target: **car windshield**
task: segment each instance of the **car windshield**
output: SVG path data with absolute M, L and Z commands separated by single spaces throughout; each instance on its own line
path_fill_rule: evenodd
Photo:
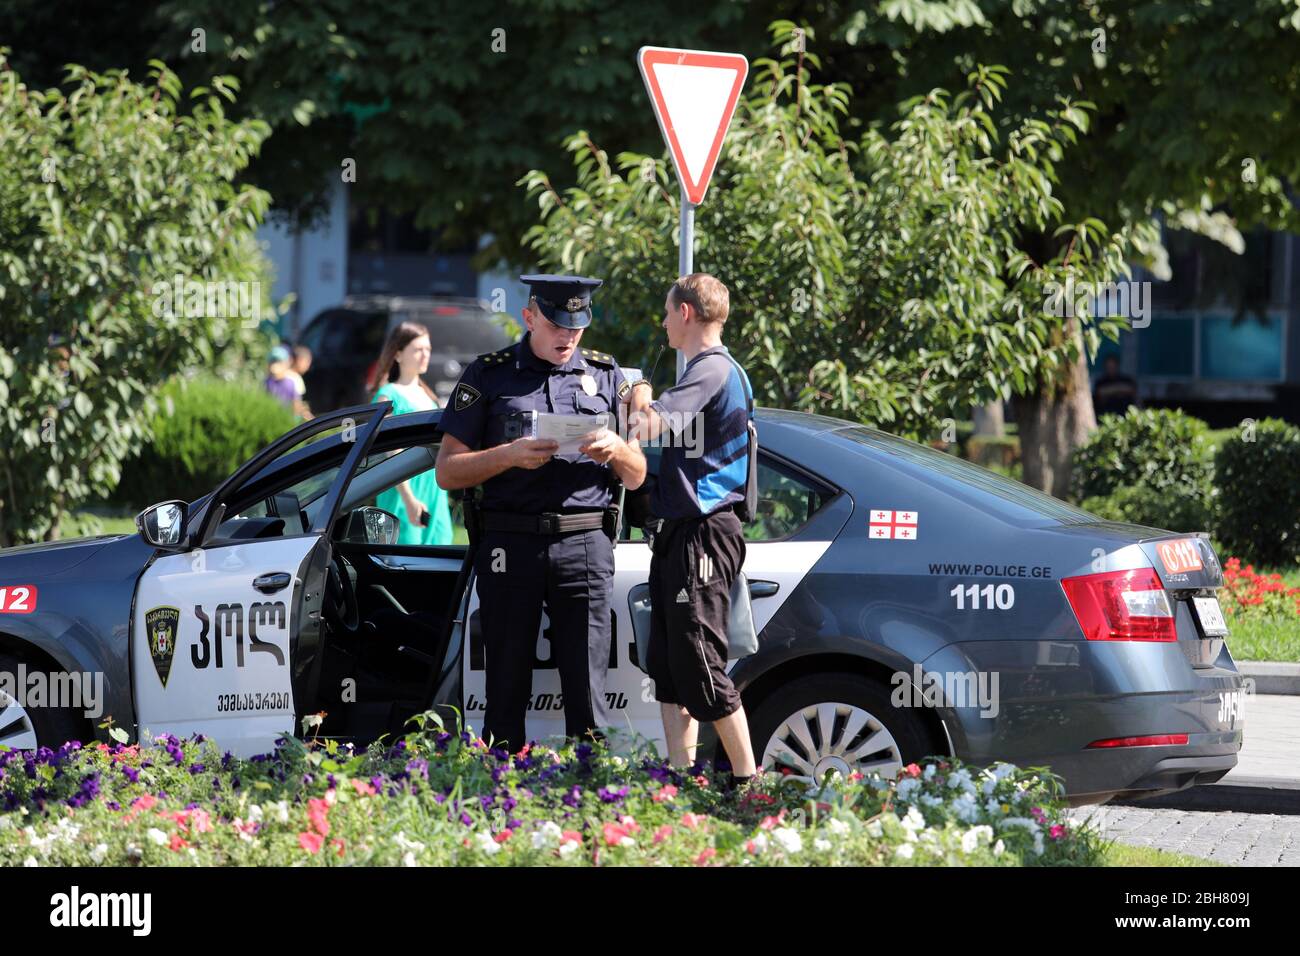
M 1046 518 L 1060 523 L 1091 522 L 1099 520 L 1096 516 L 1013 479 L 1005 477 L 945 452 L 914 443 L 864 426 L 851 426 L 838 430 L 834 434 L 871 447 L 891 456 L 908 460 L 962 484 L 980 497 L 982 506 L 1012 521 L 1031 521 Z

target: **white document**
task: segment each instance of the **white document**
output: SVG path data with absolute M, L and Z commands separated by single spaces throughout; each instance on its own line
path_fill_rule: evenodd
M 556 455 L 569 455 L 578 454 L 579 447 L 586 443 L 588 435 L 592 432 L 610 427 L 610 417 L 606 413 L 586 415 L 538 412 L 536 416 L 534 437 L 543 440 L 552 440 L 560 443 Z

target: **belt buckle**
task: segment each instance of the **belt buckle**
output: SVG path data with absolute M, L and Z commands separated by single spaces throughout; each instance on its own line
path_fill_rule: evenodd
M 554 534 L 559 533 L 559 520 L 561 516 L 557 513 L 542 513 L 539 517 L 539 532 L 545 534 Z

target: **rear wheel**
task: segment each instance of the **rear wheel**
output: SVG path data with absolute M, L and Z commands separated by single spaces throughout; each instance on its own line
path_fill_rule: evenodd
M 59 708 L 47 706 L 25 707 L 22 699 L 17 700 L 0 690 L 0 745 L 15 750 L 35 749 L 42 746 L 55 749 L 72 739 L 86 741 L 86 723 L 74 708 Z M 0 672 L 12 675 L 13 683 L 21 698 L 24 688 L 16 686 L 18 682 L 20 659 L 10 654 L 0 654 Z M 41 671 L 40 666 L 27 662 L 24 673 L 30 674 Z
M 929 738 L 920 717 L 892 705 L 887 691 L 878 684 L 858 675 L 822 674 L 800 678 L 765 698 L 750 718 L 752 743 L 762 766 L 790 776 L 819 781 L 832 769 L 846 776 L 853 771 L 894 779 L 904 765 L 927 755 Z

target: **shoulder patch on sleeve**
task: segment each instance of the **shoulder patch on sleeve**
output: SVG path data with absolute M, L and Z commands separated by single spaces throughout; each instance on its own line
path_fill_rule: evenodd
M 470 385 L 463 383 L 459 383 L 455 389 L 453 403 L 454 410 L 458 412 L 470 407 L 478 401 L 481 397 L 479 390 Z
M 606 353 L 584 348 L 580 352 L 586 360 L 595 365 L 609 368 L 613 368 L 615 364 L 613 357 Z
M 618 389 L 618 398 L 623 399 L 627 395 L 631 388 L 631 384 L 624 379 Z

